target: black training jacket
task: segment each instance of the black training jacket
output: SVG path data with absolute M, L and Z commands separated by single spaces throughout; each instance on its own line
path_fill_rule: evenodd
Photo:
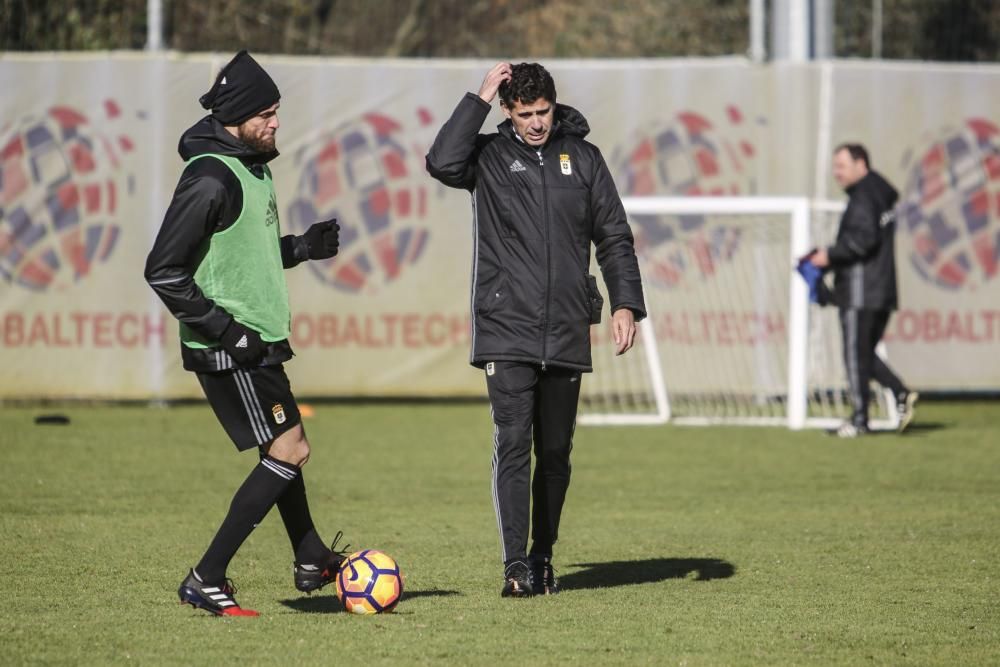
M 896 190 L 877 172 L 869 171 L 867 175 L 847 189 L 849 202 L 840 222 L 835 244 L 828 249 L 830 266 L 834 273 L 834 301 L 842 309 L 893 310 L 897 308 L 897 294 L 894 247 Z
M 596 246 L 596 256 L 609 291 L 611 312 L 629 307 L 639 320 L 646 315 L 632 233 L 611 176 L 599 149 L 584 140 L 590 129 L 582 114 L 570 107 L 557 104 L 551 137 L 540 152 L 519 140 L 509 119 L 500 125 L 496 134 L 479 134 L 491 106 L 472 92 L 464 97 L 437 136 L 426 158 L 428 173 L 446 185 L 472 192 L 474 235 L 472 282 L 472 364 L 481 367 L 489 361 L 520 361 L 592 371 L 590 336 L 591 311 L 601 306 L 596 284 L 589 276 L 591 242 Z
M 243 204 L 242 187 L 236 175 L 220 160 L 202 159 L 187 165 L 181 176 L 145 266 L 145 279 L 175 317 L 209 339 L 218 341 L 233 317 L 205 295 L 194 281 L 194 274 L 205 252 L 211 235 L 229 228 L 240 216 Z M 207 153 L 236 157 L 242 161 L 252 173 L 262 178 L 268 162 L 278 155 L 277 151 L 264 154 L 256 152 L 234 137 L 213 116 L 205 116 L 181 136 L 178 150 L 183 161 Z M 194 349 L 181 345 L 184 369 L 201 372 L 222 370 L 229 365 L 210 350 Z M 307 250 L 301 237 L 289 235 L 280 239 L 283 264 L 289 269 L 307 258 Z M 261 365 L 277 365 L 291 358 L 292 351 L 288 341 L 271 342 Z

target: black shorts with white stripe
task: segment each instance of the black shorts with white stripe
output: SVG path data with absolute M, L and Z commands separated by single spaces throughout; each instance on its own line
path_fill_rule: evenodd
M 281 365 L 276 365 L 197 374 L 198 379 L 213 410 L 228 435 L 240 451 L 266 445 L 301 422 L 300 414 L 287 377 Z

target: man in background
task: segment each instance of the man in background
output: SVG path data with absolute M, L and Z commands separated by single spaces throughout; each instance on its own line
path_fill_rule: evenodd
M 852 407 L 852 417 L 834 432 L 840 437 L 851 438 L 868 433 L 868 411 L 871 379 L 892 390 L 900 417 L 899 430 L 903 432 L 912 420 L 918 393 L 908 389 L 899 378 L 874 351 L 883 335 L 893 310 L 897 309 L 897 294 L 894 245 L 896 190 L 882 175 L 871 169 L 867 150 L 861 144 L 847 143 L 836 147 L 833 159 L 833 176 L 849 197 L 847 208 L 841 218 L 834 246 L 813 250 L 807 258 L 814 266 L 834 272 L 833 302 L 839 307 L 845 364 Z

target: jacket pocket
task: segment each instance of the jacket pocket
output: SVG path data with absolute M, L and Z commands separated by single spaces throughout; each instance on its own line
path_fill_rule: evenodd
M 476 305 L 476 311 L 478 315 L 486 316 L 494 312 L 508 300 L 509 286 L 509 277 L 506 271 L 501 270 L 489 285 L 489 289 L 483 291 L 477 294 Z
M 597 324 L 601 322 L 604 300 L 598 288 L 596 276 L 588 274 L 587 279 L 588 300 L 590 305 L 590 324 Z

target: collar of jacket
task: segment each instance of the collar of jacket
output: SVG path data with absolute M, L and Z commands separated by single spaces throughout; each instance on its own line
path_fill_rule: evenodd
M 181 135 L 178 147 L 178 151 L 182 159 L 186 161 L 192 157 L 208 153 L 238 158 L 247 168 L 256 173 L 261 171 L 261 167 L 279 155 L 277 150 L 266 153 L 257 152 L 229 133 L 221 123 L 211 115 L 206 115 Z
M 844 189 L 849 198 L 857 194 L 864 193 L 874 196 L 879 196 L 884 198 L 892 205 L 898 197 L 898 193 L 892 185 L 878 172 L 871 168 L 866 175 L 850 186 Z
M 864 188 L 865 181 L 869 180 L 873 172 L 870 169 L 863 177 L 852 184 L 846 188 L 845 187 L 845 192 L 849 197 L 854 195 L 857 191 Z
M 571 106 L 557 103 L 555 109 L 553 127 L 548 140 L 545 145 L 538 148 L 543 151 L 552 141 L 563 136 L 575 136 L 584 139 L 590 132 L 589 125 L 584 116 L 576 109 Z M 497 126 L 498 132 L 503 136 L 511 137 L 517 143 L 532 151 L 538 150 L 526 144 L 523 140 L 515 131 L 511 119 L 506 119 Z

